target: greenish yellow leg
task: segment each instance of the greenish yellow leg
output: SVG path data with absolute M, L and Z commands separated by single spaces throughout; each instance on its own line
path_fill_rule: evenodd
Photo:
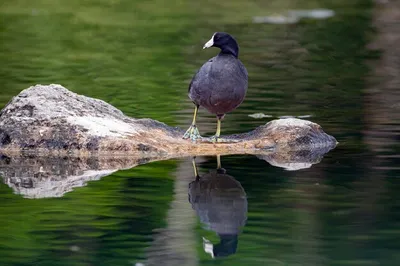
M 217 130 L 215 135 L 218 139 L 220 137 L 221 125 L 221 121 L 218 117 L 217 122 Z
M 199 106 L 197 105 L 195 105 L 195 107 L 192 124 L 189 128 L 185 133 L 183 136 L 184 139 L 188 139 L 189 138 L 193 141 L 194 141 L 201 138 L 201 136 L 198 129 L 196 125 L 196 119 Z
M 192 125 L 196 125 L 196 119 L 198 110 L 198 106 L 196 104 L 195 107 L 193 118 Z
M 217 117 L 217 129 L 215 135 L 211 137 L 211 141 L 214 142 L 221 142 L 220 136 L 221 128 L 221 119 L 223 118 Z

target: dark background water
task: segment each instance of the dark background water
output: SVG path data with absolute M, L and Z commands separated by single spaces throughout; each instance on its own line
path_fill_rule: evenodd
M 327 1 L 323 0 L 247 1 L 140 1 L 109 0 L 97 1 L 5 0 L 0 5 L 0 108 L 23 89 L 35 84 L 59 83 L 75 92 L 107 101 L 132 117 L 148 117 L 185 128 L 191 122 L 192 106 L 187 97 L 187 87 L 193 74 L 203 62 L 217 53 L 216 49 L 201 50 L 202 46 L 215 31 L 226 31 L 236 36 L 241 48 L 239 56 L 249 71 L 249 90 L 244 103 L 222 121 L 222 134 L 245 132 L 274 118 L 282 116 L 308 116 L 341 143 L 320 162 L 309 168 L 293 171 L 273 166 L 254 156 L 229 156 L 220 158 L 227 174 L 239 181 L 247 197 L 247 210 L 237 207 L 237 224 L 245 213 L 247 220 L 238 237 L 236 254 L 215 260 L 203 250 L 203 237 L 217 245 L 219 238 L 215 232 L 206 228 L 203 217 L 198 217 L 188 199 L 189 183 L 195 180 L 190 158 L 150 163 L 126 170 L 116 172 L 56 198 L 28 199 L 24 193 L 17 194 L 6 184 L 0 184 L 0 265 L 141 265 L 335 265 L 398 265 L 400 244 L 399 121 L 399 98 L 396 87 L 387 87 L 385 73 L 377 72 L 382 66 L 385 52 L 366 49 L 378 34 L 373 25 L 373 3 L 369 1 Z M 307 9 L 326 8 L 335 10 L 335 16 L 324 20 L 304 19 L 295 24 L 259 24 L 251 22 L 253 17 L 284 13 L 287 9 Z M 215 118 L 201 110 L 199 120 L 200 133 L 210 135 L 215 131 Z M 197 159 L 200 173 L 204 176 L 216 167 L 216 157 L 201 157 Z M 254 119 L 247 115 L 261 112 L 273 118 Z M 228 206 L 235 204 L 238 193 L 222 201 Z M 224 224 L 234 223 L 236 218 L 230 218 Z

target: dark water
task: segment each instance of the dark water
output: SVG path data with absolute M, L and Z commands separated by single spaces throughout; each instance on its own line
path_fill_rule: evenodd
M 186 95 L 191 76 L 204 61 L 216 53 L 215 49 L 201 50 L 202 44 L 217 30 L 230 32 L 239 40 L 241 59 L 248 69 L 250 82 L 246 100 L 235 112 L 227 115 L 222 124 L 222 133 L 245 132 L 274 118 L 282 116 L 306 116 L 341 142 L 319 162 L 312 165 L 285 165 L 296 169 L 291 171 L 275 166 L 256 156 L 225 156 L 220 159 L 226 172 L 216 172 L 216 157 L 196 157 L 200 180 L 196 183 L 191 158 L 155 162 L 120 171 L 84 172 L 102 162 L 78 160 L 31 158 L 1 158 L 0 167 L 4 182 L 0 184 L 0 265 L 397 265 L 400 260 L 399 136 L 400 132 L 398 94 L 384 86 L 385 76 L 373 76 L 383 52 L 370 51 L 365 48 L 377 33 L 372 28 L 372 4 L 368 1 L 262 1 L 232 1 L 228 3 L 177 1 L 167 4 L 163 1 L 3 1 L 0 6 L 0 108 L 21 90 L 37 83 L 59 83 L 76 92 L 105 100 L 134 117 L 150 117 L 179 127 L 187 127 L 191 120 L 192 106 Z M 307 19 L 288 25 L 254 24 L 251 17 L 268 15 L 290 9 L 322 8 L 335 10 L 335 16 L 325 20 Z M 212 134 L 215 129 L 215 118 L 201 110 L 198 124 L 202 134 Z M 247 116 L 254 113 L 263 113 L 273 118 L 255 119 Z M 46 178 L 45 172 L 53 173 L 52 179 Z

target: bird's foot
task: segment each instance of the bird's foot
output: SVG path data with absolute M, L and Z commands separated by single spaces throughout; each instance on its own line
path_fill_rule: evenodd
M 196 125 L 191 125 L 188 130 L 187 130 L 183 136 L 183 139 L 191 139 L 193 141 L 197 141 L 195 140 L 200 139 L 202 138 Z
M 222 142 L 223 138 L 222 140 L 219 136 L 215 135 L 213 136 L 212 136 L 209 138 L 210 142 L 216 143 L 217 142 Z
M 214 135 L 209 138 L 209 141 L 213 143 L 236 143 L 240 142 L 240 140 L 227 138 L 223 138 L 219 136 Z

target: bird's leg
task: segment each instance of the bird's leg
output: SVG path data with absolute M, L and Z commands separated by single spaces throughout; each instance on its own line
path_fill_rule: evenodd
M 240 140 L 229 138 L 222 138 L 220 137 L 221 127 L 221 122 L 224 117 L 224 115 L 217 115 L 217 129 L 215 135 L 209 138 L 208 141 L 210 141 L 214 143 L 216 142 L 223 143 L 235 143 L 240 142 Z
M 221 126 L 221 120 L 223 119 L 224 115 L 217 115 L 217 129 L 215 135 L 210 138 L 211 141 L 214 142 L 221 142 L 220 136 Z
M 183 136 L 184 139 L 188 139 L 189 138 L 193 141 L 194 141 L 201 138 L 201 136 L 198 129 L 196 125 L 196 119 L 199 106 L 196 103 L 195 107 L 192 124 L 191 125 L 188 130 L 187 130 Z

